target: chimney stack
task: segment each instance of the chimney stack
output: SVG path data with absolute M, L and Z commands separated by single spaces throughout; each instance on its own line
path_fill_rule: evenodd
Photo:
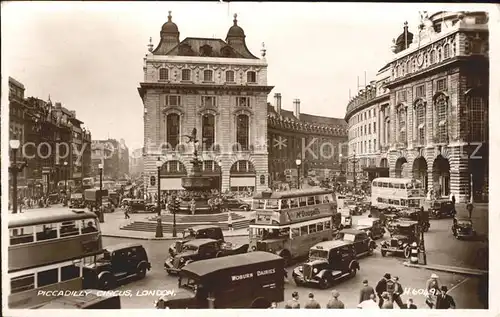
M 294 99 L 294 116 L 298 119 L 300 120 L 300 99 Z
M 274 98 L 275 96 L 275 101 L 276 111 L 279 116 L 281 112 L 281 94 L 279 93 L 275 93 Z

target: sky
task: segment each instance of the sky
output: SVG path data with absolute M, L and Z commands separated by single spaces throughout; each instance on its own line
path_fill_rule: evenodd
M 293 98 L 301 99 L 301 113 L 344 118 L 350 90 L 353 96 L 357 90 L 357 77 L 363 86 L 366 71 L 367 82 L 374 79 L 376 72 L 392 59 L 391 41 L 402 33 L 404 21 L 408 22 L 410 31 L 415 34 L 420 20 L 419 11 L 466 10 L 481 10 L 487 8 L 481 5 L 366 3 L 260 3 L 225 3 L 213 2 L 2 2 L 2 73 L 25 84 L 25 96 L 33 96 L 46 100 L 50 94 L 52 102 L 61 102 L 64 107 L 76 111 L 77 116 L 92 133 L 92 139 L 123 138 L 130 149 L 140 148 L 143 144 L 143 105 L 136 88 L 143 79 L 143 58 L 147 51 L 147 44 L 151 36 L 155 47 L 159 42 L 160 30 L 170 11 L 179 29 L 181 42 L 185 37 L 212 37 L 224 39 L 233 22 L 233 14 L 238 13 L 238 25 L 245 30 L 247 47 L 259 58 L 263 41 L 267 50 L 268 84 L 274 87 L 267 100 L 274 104 L 273 95 L 278 92 L 282 94 L 282 107 L 291 110 Z

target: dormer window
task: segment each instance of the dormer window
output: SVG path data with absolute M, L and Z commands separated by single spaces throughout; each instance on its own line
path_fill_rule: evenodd
M 164 68 L 160 68 L 159 73 L 159 80 L 162 81 L 167 81 L 169 78 L 168 69 Z
M 204 74 L 204 78 L 203 81 L 206 82 L 213 82 L 213 71 L 211 70 L 205 70 L 203 74 Z
M 228 82 L 232 83 L 235 82 L 235 76 L 234 71 L 230 70 L 228 70 L 227 72 L 226 70 L 225 77 L 225 81 Z
M 212 56 L 213 48 L 209 45 L 206 44 L 200 47 L 200 55 L 206 57 L 208 57 Z
M 256 73 L 253 71 L 248 71 L 247 74 L 247 82 L 250 83 L 256 83 Z
M 187 81 L 191 80 L 191 70 L 189 69 L 183 69 L 182 72 L 182 79 L 183 81 Z

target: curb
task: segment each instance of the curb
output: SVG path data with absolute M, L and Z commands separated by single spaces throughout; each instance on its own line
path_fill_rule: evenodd
M 483 275 L 488 273 L 488 271 L 484 270 L 465 268 L 448 266 L 438 265 L 430 265 L 412 264 L 406 261 L 402 264 L 408 267 L 410 267 L 431 270 L 436 271 L 440 271 L 459 274 L 477 276 L 483 276 Z
M 126 239 L 145 240 L 165 240 L 170 241 L 168 240 L 174 241 L 179 239 L 179 237 L 176 238 L 170 237 L 157 238 L 153 236 L 151 237 L 139 237 L 129 236 L 117 234 L 107 234 L 101 233 L 101 236 L 104 237 L 119 238 Z M 224 237 L 226 238 L 237 237 L 241 237 L 248 236 L 248 234 L 236 234 L 234 235 L 230 235 Z

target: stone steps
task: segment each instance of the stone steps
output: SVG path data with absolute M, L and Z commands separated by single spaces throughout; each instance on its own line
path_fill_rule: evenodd
M 176 223 L 188 223 L 193 224 L 197 223 L 204 224 L 209 224 L 213 223 L 226 222 L 228 221 L 228 217 L 227 213 L 220 213 L 222 214 L 200 215 L 176 215 Z M 161 215 L 162 222 L 170 223 L 173 222 L 173 215 Z M 236 213 L 231 213 L 231 215 L 233 222 L 243 219 L 246 217 L 240 215 Z M 147 220 L 156 222 L 157 217 L 155 216 L 153 217 L 149 217 Z
M 129 231 L 152 232 L 156 232 L 157 223 L 155 222 L 135 221 L 120 228 L 122 230 Z M 213 225 L 214 223 L 210 223 L 198 223 L 194 224 L 184 223 L 176 223 L 176 228 L 178 233 L 183 231 L 188 228 L 197 225 Z M 233 222 L 233 229 L 235 230 L 248 228 L 250 223 L 249 218 L 244 220 L 236 221 Z M 173 229 L 173 223 L 162 223 L 163 233 L 171 233 Z M 228 230 L 228 224 L 223 222 L 221 224 L 219 221 L 218 226 L 223 230 Z

